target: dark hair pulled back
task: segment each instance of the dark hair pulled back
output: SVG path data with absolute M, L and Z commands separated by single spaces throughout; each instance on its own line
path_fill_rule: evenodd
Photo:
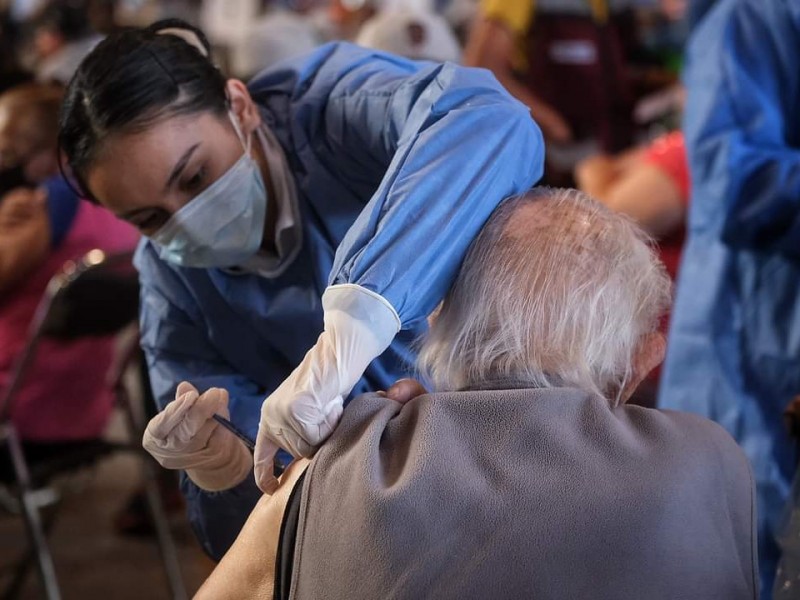
M 86 173 L 104 140 L 111 134 L 140 131 L 157 121 L 168 117 L 209 111 L 221 115 L 226 112 L 228 104 L 225 89 L 226 79 L 208 57 L 211 46 L 202 31 L 178 19 L 166 19 L 144 28 L 128 29 L 109 35 L 84 59 L 67 88 L 59 120 L 59 145 L 84 196 L 93 199 L 85 181 Z M 160 33 L 165 30 L 179 30 L 188 36 Z M 202 49 L 186 39 L 196 40 Z

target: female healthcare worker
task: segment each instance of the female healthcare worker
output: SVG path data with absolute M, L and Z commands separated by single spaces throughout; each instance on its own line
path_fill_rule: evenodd
M 136 255 L 142 283 L 142 338 L 156 395 L 162 407 L 176 397 L 148 426 L 144 446 L 166 467 L 186 470 L 183 485 L 191 520 L 209 555 L 220 557 L 231 544 L 259 495 L 250 469 L 262 490 L 272 489 L 272 459 L 280 446 L 296 455 L 310 455 L 335 427 L 347 395 L 388 387 L 413 360 L 412 342 L 449 286 L 471 241 L 502 198 L 527 190 L 541 176 L 544 144 L 527 108 L 507 94 L 489 72 L 447 64 L 417 63 L 346 44 L 329 44 L 304 57 L 260 74 L 248 85 L 224 78 L 208 59 L 208 45 L 202 33 L 181 22 L 171 21 L 108 36 L 84 61 L 69 86 L 61 119 L 61 146 L 84 193 L 138 227 L 146 237 Z M 257 442 L 254 461 L 242 443 L 210 418 L 220 412 Z

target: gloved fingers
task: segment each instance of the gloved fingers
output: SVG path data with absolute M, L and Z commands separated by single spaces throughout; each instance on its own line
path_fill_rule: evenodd
M 227 390 L 223 388 L 218 388 L 214 387 L 207 390 L 202 396 L 206 396 L 205 401 L 211 403 L 215 403 L 217 407 L 216 412 L 223 415 L 223 411 L 227 416 L 228 414 L 229 395 Z
M 217 388 L 210 388 L 196 400 L 190 410 L 185 413 L 184 420 L 180 428 L 182 438 L 187 442 L 195 436 L 205 424 L 211 421 L 214 414 L 221 414 L 227 418 L 229 414 L 227 407 L 228 397 L 227 391 Z
M 251 475 L 253 468 L 252 456 L 243 443 L 236 438 L 226 437 L 231 434 L 221 427 L 214 429 L 208 447 L 200 453 L 207 458 L 192 468 L 187 469 L 187 475 L 202 489 L 213 492 L 226 490 L 235 487 Z M 213 452 L 212 449 L 221 447 L 227 448 L 223 453 Z
M 212 465 L 227 462 L 229 457 L 236 449 L 232 441 L 223 437 L 219 438 L 219 431 L 229 433 L 213 420 L 208 420 L 193 436 L 187 436 L 184 429 L 180 427 L 176 428 L 166 440 L 152 440 L 146 432 L 143 441 L 143 445 L 163 467 L 170 469 L 205 469 Z M 236 440 L 243 447 L 242 443 Z
M 199 395 L 199 391 L 195 387 L 194 385 L 187 381 L 183 381 L 178 384 L 175 397 L 176 399 L 188 392 L 193 391 Z
M 278 439 L 278 445 L 296 458 L 313 456 L 317 448 L 312 446 L 294 432 L 290 430 L 282 430 L 273 436 Z
M 266 436 L 260 426 L 253 456 L 254 474 L 257 485 L 262 492 L 270 496 L 278 488 L 278 481 L 274 474 L 274 459 L 279 449 L 278 445 L 273 442 L 273 440 Z
M 296 433 L 290 429 L 284 429 L 278 426 L 266 425 L 262 422 L 259 431 L 259 435 L 265 437 L 273 444 L 279 448 L 285 450 L 295 458 L 300 456 L 297 443 L 302 441 Z
M 292 456 L 310 458 L 315 454 L 318 448 L 330 435 L 340 420 L 342 413 L 342 400 L 340 395 L 325 407 L 325 412 L 320 416 L 319 411 L 314 411 L 312 422 L 310 414 L 304 414 L 305 423 L 291 414 L 287 420 L 287 426 L 283 426 L 268 416 L 262 424 L 265 434 L 279 446 L 289 452 Z
M 311 457 L 318 447 L 332 432 L 340 420 L 343 410 L 343 396 L 338 395 L 324 406 L 320 407 L 315 398 L 307 394 L 302 394 L 283 405 L 274 401 L 272 396 L 267 398 L 262 406 L 262 416 L 259 429 L 259 437 L 269 438 L 272 443 L 286 450 L 296 457 Z
M 298 449 L 301 456 L 309 458 L 315 454 L 317 449 L 332 433 L 341 419 L 343 412 L 343 399 L 339 395 L 335 400 L 328 405 L 327 410 L 321 423 L 317 426 L 317 430 L 315 434 L 305 441 L 309 442 L 305 446 L 299 445 Z
M 197 391 L 189 384 L 180 384 L 186 392 L 171 403 L 158 415 L 151 420 L 146 429 L 148 444 L 148 451 L 152 453 L 157 447 L 172 453 L 183 453 L 195 451 L 205 446 L 214 428 L 218 425 L 212 418 L 215 413 L 219 413 L 228 418 L 229 412 L 227 408 L 228 396 L 227 391 L 214 387 L 199 397 Z
M 288 423 L 291 427 L 297 439 L 293 440 L 299 453 L 294 456 L 311 456 L 315 451 L 308 449 L 318 447 L 332 433 L 339 421 L 343 412 L 343 398 L 338 394 L 335 398 L 322 407 L 315 405 L 314 399 L 303 396 L 298 397 L 288 406 Z M 283 435 L 291 435 L 285 431 Z
M 191 426 L 181 426 L 174 429 L 172 434 L 165 442 L 164 447 L 169 450 L 178 454 L 195 453 L 205 448 L 209 445 L 210 438 L 216 429 L 221 427 L 215 420 L 207 419 L 201 423 L 196 428 L 196 423 L 192 423 Z
M 197 452 L 199 448 L 188 445 L 178 438 L 176 430 L 173 430 L 169 436 L 164 439 L 155 437 L 148 426 L 143 435 L 142 442 L 143 448 L 155 458 L 159 464 L 168 469 L 178 469 L 191 467 L 198 461 Z M 207 435 L 210 435 L 210 430 Z
M 169 403 L 165 409 L 149 421 L 146 430 L 154 440 L 166 440 L 175 428 L 179 426 L 183 421 L 187 412 L 189 412 L 198 398 L 197 391 L 188 391 L 177 398 L 173 402 Z

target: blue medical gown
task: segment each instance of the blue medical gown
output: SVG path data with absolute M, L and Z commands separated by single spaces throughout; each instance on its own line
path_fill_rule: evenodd
M 751 461 L 758 492 L 760 566 L 762 577 L 762 598 L 769 598 L 777 554 L 774 535 L 793 471 L 794 447 L 783 429 L 782 414 L 792 397 L 800 392 L 800 128 L 800 2 L 781 0 L 721 0 L 702 22 L 689 46 L 686 79 L 688 91 L 685 132 L 693 181 L 688 241 L 681 266 L 659 406 L 700 413 L 720 423 L 736 438 Z
M 153 244 L 144 240 L 136 256 L 142 284 L 142 344 L 147 357 L 154 392 L 161 407 L 173 399 L 177 383 L 186 379 L 202 390 L 216 385 L 230 391 L 231 421 L 252 438 L 256 436 L 262 402 L 301 361 L 324 328 L 321 296 L 328 284 L 355 283 L 384 296 L 398 312 L 403 328 L 388 350 L 373 362 L 350 395 L 386 388 L 398 378 L 410 373 L 415 359 L 412 342 L 426 327 L 426 318 L 447 291 L 472 240 L 502 198 L 528 190 L 543 173 L 543 140 L 527 109 L 505 92 L 489 72 L 452 65 L 414 62 L 344 44 L 328 44 L 308 56 L 261 73 L 249 84 L 250 92 L 286 154 L 298 190 L 303 233 L 302 251 L 289 268 L 277 278 L 174 266 L 159 259 Z M 217 559 L 228 549 L 260 495 L 252 478 L 230 491 L 205 493 L 184 476 L 182 482 L 191 522 L 206 551 Z

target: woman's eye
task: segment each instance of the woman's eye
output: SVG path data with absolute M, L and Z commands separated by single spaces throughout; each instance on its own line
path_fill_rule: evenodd
M 160 228 L 169 219 L 169 215 L 166 211 L 160 210 L 155 210 L 141 215 L 134 224 L 141 232 L 153 232 Z
M 206 174 L 205 166 L 198 171 L 190 178 L 185 182 L 184 187 L 187 191 L 191 192 L 195 192 L 201 188 L 205 179 L 205 172 Z

